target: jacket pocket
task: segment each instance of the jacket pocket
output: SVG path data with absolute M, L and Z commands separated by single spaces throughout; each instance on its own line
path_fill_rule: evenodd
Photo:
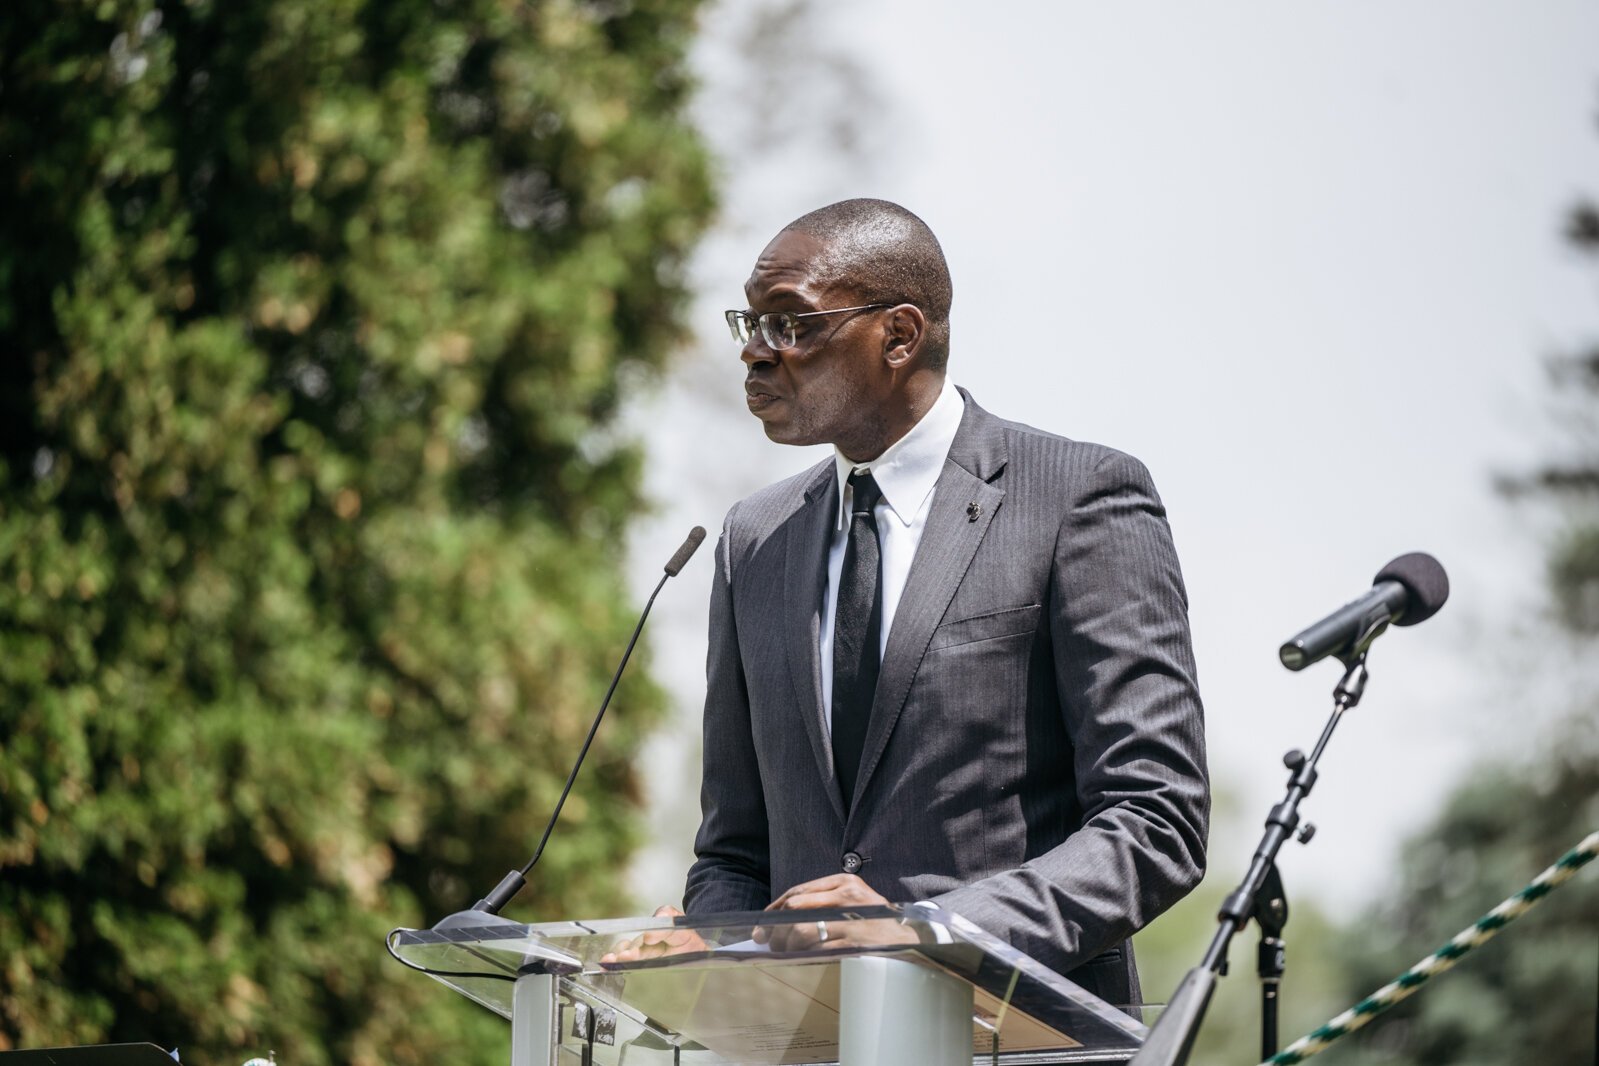
M 929 652 L 955 646 L 1034 632 L 1037 628 L 1041 607 L 1038 603 L 991 612 L 945 623 L 935 629 L 928 648 Z

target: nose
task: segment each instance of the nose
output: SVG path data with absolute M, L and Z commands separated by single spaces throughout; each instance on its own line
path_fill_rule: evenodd
M 741 350 L 740 359 L 750 366 L 774 363 L 778 357 L 766 344 L 763 336 L 760 331 L 756 331 L 750 340 L 746 342 Z

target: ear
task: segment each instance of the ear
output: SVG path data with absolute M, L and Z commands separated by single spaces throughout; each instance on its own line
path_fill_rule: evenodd
M 924 313 L 914 304 L 904 303 L 889 309 L 885 315 L 884 356 L 885 363 L 892 369 L 903 369 L 915 359 L 925 341 L 927 333 L 927 323 Z

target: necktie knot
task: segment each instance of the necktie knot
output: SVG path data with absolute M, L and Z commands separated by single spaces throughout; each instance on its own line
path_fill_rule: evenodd
M 869 470 L 853 472 L 848 479 L 848 484 L 852 490 L 853 498 L 851 509 L 851 515 L 871 514 L 877 504 L 882 498 L 882 493 Z

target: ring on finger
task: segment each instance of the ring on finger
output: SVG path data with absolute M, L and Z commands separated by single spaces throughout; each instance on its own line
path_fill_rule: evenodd
M 826 926 L 826 922 L 820 920 L 816 923 L 818 934 L 818 942 L 824 943 L 830 938 Z

